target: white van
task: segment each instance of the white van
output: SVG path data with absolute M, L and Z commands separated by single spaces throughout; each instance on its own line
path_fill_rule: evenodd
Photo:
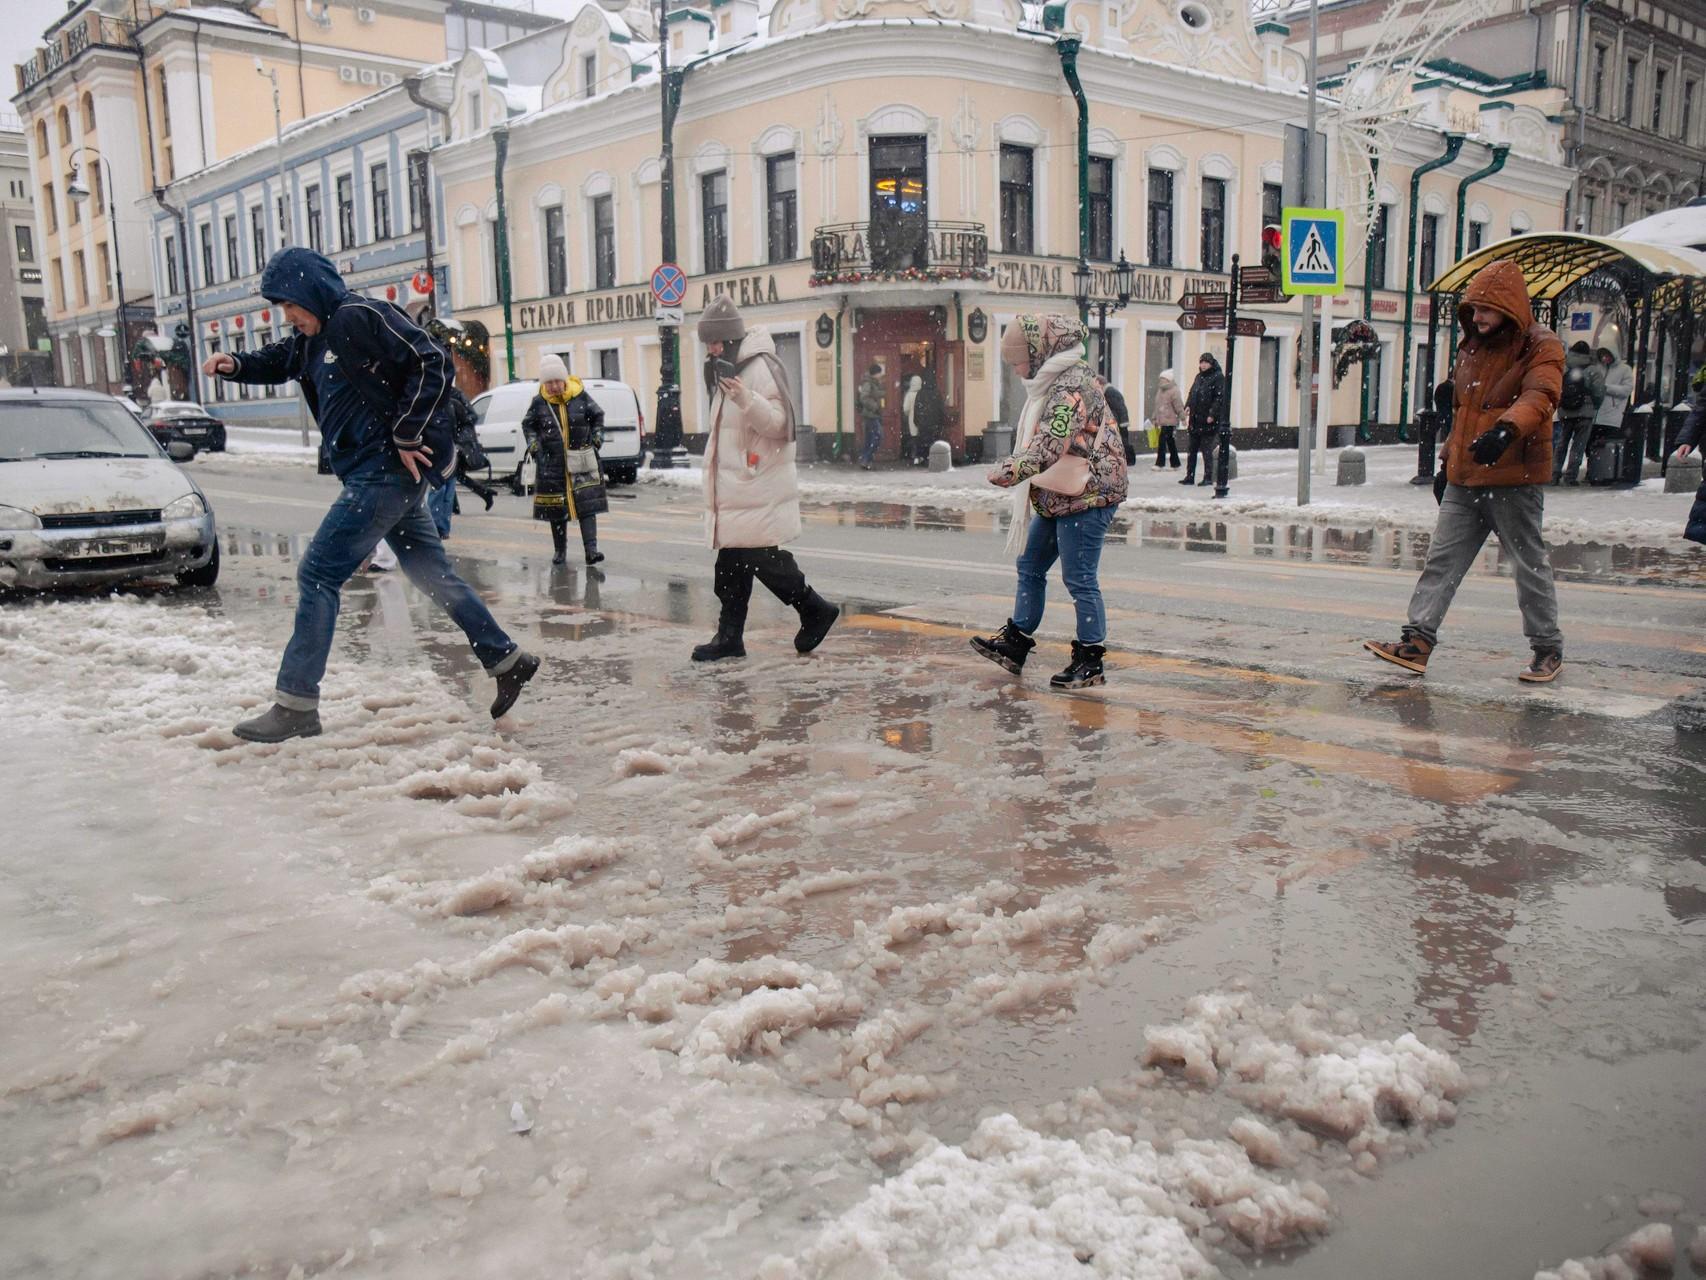
M 521 423 L 538 390 L 538 380 L 526 380 L 499 386 L 474 398 L 471 405 L 476 413 L 478 438 L 489 459 L 494 480 L 503 481 L 513 478 L 519 493 L 532 489 L 534 469 L 531 458 L 522 466 L 526 445 Z M 642 441 L 645 422 L 638 396 L 631 386 L 616 380 L 582 379 L 583 387 L 604 411 L 603 445 L 599 455 L 607 483 L 634 483 L 643 458 Z

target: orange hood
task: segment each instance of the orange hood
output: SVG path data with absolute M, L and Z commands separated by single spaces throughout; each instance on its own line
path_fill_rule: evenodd
M 1473 307 L 1477 305 L 1496 309 L 1512 321 L 1518 333 L 1525 332 L 1535 321 L 1525 277 L 1514 260 L 1500 259 L 1493 262 L 1476 274 L 1466 289 L 1459 307 L 1459 320 L 1467 341 L 1477 334 L 1471 324 Z

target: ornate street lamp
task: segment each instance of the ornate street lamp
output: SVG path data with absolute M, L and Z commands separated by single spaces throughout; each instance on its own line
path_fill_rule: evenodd
M 1128 305 L 1134 289 L 1135 273 L 1134 267 L 1127 259 L 1122 248 L 1113 270 L 1115 294 L 1114 299 L 1092 298 L 1094 273 L 1085 259 L 1080 259 L 1073 273 L 1074 297 L 1083 316 L 1093 306 L 1097 313 L 1097 333 L 1098 337 L 1097 372 L 1105 378 L 1111 378 L 1111 364 L 1108 336 L 1107 318 L 1110 311 L 1122 310 Z

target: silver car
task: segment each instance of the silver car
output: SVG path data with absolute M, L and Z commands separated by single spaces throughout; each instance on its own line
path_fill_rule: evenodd
M 0 390 L 0 589 L 35 589 L 110 583 L 139 578 L 174 578 L 181 586 L 210 587 L 218 577 L 219 555 L 214 515 L 204 493 L 173 461 L 194 451 L 187 443 L 174 441 L 170 456 L 138 418 L 114 398 L 87 390 Z

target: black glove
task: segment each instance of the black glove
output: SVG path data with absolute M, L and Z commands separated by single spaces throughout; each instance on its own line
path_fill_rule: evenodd
M 1500 423 L 1472 440 L 1469 450 L 1470 454 L 1477 463 L 1484 466 L 1491 466 L 1506 452 L 1516 437 L 1515 429 L 1508 423 Z
M 1444 495 L 1448 482 L 1445 470 L 1442 466 L 1434 478 L 1432 487 L 1437 504 L 1442 504 Z

